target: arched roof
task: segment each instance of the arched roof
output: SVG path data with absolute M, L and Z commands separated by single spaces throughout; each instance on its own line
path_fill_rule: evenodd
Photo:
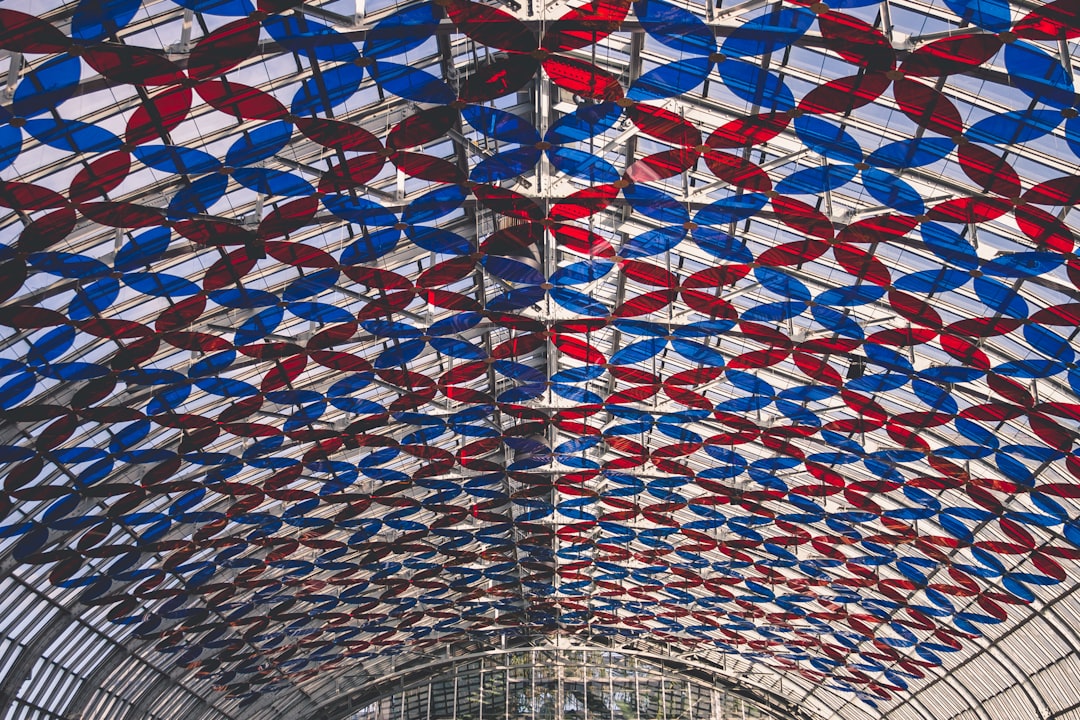
M 1080 192 L 1080 103 L 1074 84 L 1080 4 L 994 0 L 774 1 L 655 0 L 386 2 L 382 0 L 8 0 L 0 12 L 0 360 L 0 703 L 6 717 L 245 720 L 328 717 L 355 698 L 379 696 L 387 679 L 505 648 L 599 648 L 663 659 L 796 717 L 856 720 L 1080 720 L 1077 586 L 1080 533 L 1076 336 L 1080 315 L 1075 206 Z

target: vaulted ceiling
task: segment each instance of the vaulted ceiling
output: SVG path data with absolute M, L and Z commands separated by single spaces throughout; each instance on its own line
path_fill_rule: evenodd
M 614 649 L 698 673 L 771 707 L 778 717 L 917 720 L 1080 719 L 1080 470 L 1078 424 L 1080 121 L 1074 84 L 1080 4 L 964 0 L 716 1 L 664 0 L 382 2 L 371 0 L 6 0 L 0 13 L 0 231 L 0 704 L 6 718 L 336 718 L 383 682 L 496 650 L 560 647 Z

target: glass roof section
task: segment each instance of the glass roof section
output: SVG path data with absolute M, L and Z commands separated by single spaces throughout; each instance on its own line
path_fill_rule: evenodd
M 801 715 L 783 706 L 776 706 L 730 686 L 700 667 L 675 667 L 644 655 L 557 647 L 541 650 L 496 650 L 432 663 L 387 679 L 367 693 L 344 693 L 341 701 L 322 710 L 328 720 L 377 720 L 381 717 L 421 720 L 428 718 L 453 718 L 457 720 L 637 720 L 648 718 L 655 720 L 793 720 Z
M 383 677 L 482 652 L 562 646 L 651 656 L 711 668 L 726 684 L 815 719 L 1080 719 L 1080 507 L 1077 206 L 1080 193 L 1079 3 L 990 0 L 685 1 L 385 0 L 7 0 L 0 5 L 0 702 L 7 718 L 316 718 L 350 687 L 384 697 Z

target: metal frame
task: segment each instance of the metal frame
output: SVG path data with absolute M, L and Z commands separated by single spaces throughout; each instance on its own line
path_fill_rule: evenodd
M 9 561 L 10 542 L 0 540 L 0 580 L 12 583 L 41 609 L 61 618 L 26 636 L 10 625 L 3 631 L 19 648 L 0 685 L 0 705 L 12 714 L 23 708 L 67 720 L 92 717 L 141 718 L 301 718 L 337 720 L 358 703 L 385 695 L 392 683 L 407 684 L 473 659 L 499 656 L 517 649 L 447 648 L 447 659 L 435 653 L 377 660 L 357 667 L 360 686 L 345 695 L 318 679 L 283 692 L 281 697 L 241 709 L 187 669 L 172 667 L 143 640 L 117 637 L 96 608 L 78 605 L 75 592 L 48 590 L 42 573 Z M 996 662 L 1022 691 L 1027 704 L 1015 708 L 1016 717 L 1057 719 L 1074 714 L 1079 701 L 1055 710 L 1052 699 L 1061 689 L 1043 686 L 1026 675 L 997 644 L 1006 637 L 1052 632 L 1077 656 L 1080 644 L 1074 624 L 1056 608 L 1071 599 L 1075 587 L 1040 602 L 1015 625 L 984 639 L 962 653 L 962 658 L 901 696 L 895 704 L 874 709 L 837 696 L 832 690 L 767 669 L 767 680 L 758 688 L 737 671 L 717 670 L 719 658 L 671 648 L 669 655 L 616 647 L 623 655 L 647 658 L 697 680 L 708 681 L 757 702 L 767 701 L 793 719 L 899 717 L 905 708 L 931 719 L 955 717 L 960 713 L 937 710 L 936 687 L 946 686 L 966 703 L 964 710 L 983 720 L 999 720 L 982 707 L 987 698 L 952 675 L 958 668 Z M 46 681 L 40 668 L 47 650 L 71 628 L 89 629 L 105 649 L 64 708 L 46 708 L 30 701 Z M 193 27 L 207 28 L 208 17 L 163 3 L 149 4 L 146 16 L 128 29 L 132 33 L 160 27 L 182 27 L 177 45 L 162 37 L 162 46 L 183 52 L 190 44 Z M 437 38 L 437 51 L 419 62 L 446 77 L 468 71 L 475 64 L 473 43 L 452 35 L 452 26 L 444 25 Z M 624 69 L 600 56 L 597 63 L 635 79 L 646 62 L 662 62 L 667 58 L 649 45 L 640 26 L 628 22 L 620 35 L 605 42 L 607 49 L 628 50 L 630 61 Z M 359 18 L 310 3 L 300 12 L 346 28 L 345 35 L 359 43 L 388 7 Z M 376 131 L 409 110 L 408 102 L 378 99 L 341 116 Z M 531 87 L 537 102 L 515 102 L 514 112 L 533 116 L 542 132 L 549 120 L 559 93 L 539 76 Z M 331 154 L 297 141 L 268 165 L 311 173 Z M 839 221 L 849 221 L 875 209 L 868 201 L 831 192 L 820 207 Z M 118 679 L 140 672 L 154 679 L 127 707 L 104 710 Z M 743 18 L 769 3 L 752 0 L 733 7 L 705 9 L 718 35 L 724 35 Z M 688 118 L 702 121 L 735 113 L 741 109 L 714 97 L 676 103 Z M 940 12 L 936 5 L 916 0 L 888 0 L 881 4 L 878 23 L 892 37 L 894 9 L 930 17 Z M 391 177 L 373 181 L 367 191 L 389 200 L 398 209 L 423 192 Z M 122 234 L 85 225 L 77 228 L 68 242 L 72 250 L 113 246 Z M 537 176 L 525 179 L 517 189 L 547 201 L 565 186 L 543 162 Z M 174 177 L 148 184 L 114 199 L 148 203 L 191 181 L 189 177 Z M 683 179 L 682 199 L 692 208 L 709 203 L 706 173 L 691 171 Z M 471 139 L 460 126 L 452 136 L 450 157 L 466 169 L 470 152 L 485 150 L 484 141 Z M 795 144 L 789 131 L 770 146 L 771 162 L 810 166 L 817 160 L 789 153 Z M 24 300 L 50 307 L 78 284 L 59 280 L 26 295 Z M 598 220 L 614 238 L 625 223 L 649 224 L 619 204 Z M 907 176 L 950 192 L 971 191 L 965 179 L 911 171 Z M 45 183 L 75 168 L 78 164 L 51 163 L 24 170 L 22 180 Z M 947 85 L 942 90 L 955 99 L 989 111 L 999 106 L 970 87 Z M 645 154 L 634 131 L 604 150 L 621 154 L 626 165 Z M 268 81 L 267 86 L 318 77 L 318 66 L 295 55 L 296 71 Z M 550 340 L 526 360 L 551 374 L 558 369 L 558 355 Z M 111 121 L 143 100 L 133 97 L 85 116 L 88 121 Z M 1016 156 L 1049 174 L 1056 158 L 1038 149 L 1019 148 Z M 781 224 L 766 218 L 742 229 L 747 236 L 766 244 Z M 764 61 L 774 70 L 805 80 L 822 79 L 809 69 L 771 58 Z M 454 227 L 476 235 L 485 220 L 470 202 Z M 468 288 L 482 303 L 497 284 L 478 267 Z M 261 197 L 237 203 L 228 219 L 234 222 L 267 209 Z M 22 57 L 9 56 L 5 81 L 10 90 L 31 67 Z M 24 353 L 31 331 L 0 338 L 4 353 Z M 539 29 L 559 10 L 541 1 L 539 11 L 519 13 Z M 854 129 L 889 139 L 902 137 L 889 128 L 851 119 Z M 420 252 L 393 256 L 391 264 L 428 267 L 433 259 Z M 1017 283 L 1033 299 L 1047 292 L 1068 292 L 1067 286 L 1043 287 L 1036 280 Z M 542 261 L 547 271 L 573 255 L 548 246 Z M 12 215 L 0 219 L 0 235 L 10 236 L 29 218 Z M 893 39 L 901 56 L 934 34 Z M 1063 41 L 1057 49 L 1064 65 L 1071 70 L 1077 43 Z M 1038 390 L 1047 398 L 1068 398 L 1069 388 L 1043 383 Z M 61 25 L 70 19 L 75 4 L 67 3 L 46 16 Z M 27 438 L 39 427 L 0 427 L 0 435 Z M 85 78 L 80 93 L 89 98 L 104 87 L 98 78 Z M 227 137 L 245 124 L 207 132 L 206 142 Z M 495 330 L 479 331 L 477 341 L 489 348 L 498 342 Z M 978 76 L 999 82 L 1005 75 L 1003 68 L 986 68 Z M 286 53 L 276 43 L 264 43 L 262 58 Z M 554 445 L 570 436 L 552 427 L 548 440 Z M 1022 432 L 1018 423 L 1010 421 L 999 426 L 1000 432 Z M 615 332 L 606 346 L 614 353 L 624 340 Z M 495 392 L 499 379 L 489 370 L 483 382 Z M 623 283 L 611 295 L 618 304 L 626 297 Z M 301 237 L 318 237 L 330 224 L 302 233 Z M 226 320 L 232 311 L 223 308 L 209 323 Z M 108 428 L 93 427 L 83 437 L 101 436 Z M 60 548 L 69 537 L 58 533 L 52 540 Z M 681 264 L 701 261 L 689 255 L 676 259 Z M 984 348 L 1008 357 L 1009 348 Z M 176 351 L 176 365 L 191 361 Z M 660 361 L 678 368 L 678 357 Z M 495 415 L 498 427 L 513 422 Z M 1057 533 L 1047 533 L 1043 543 L 1058 539 Z M 146 398 L 133 395 L 125 400 L 133 404 Z M 987 463 L 979 463 L 986 472 L 999 472 Z M 135 312 L 134 302 L 123 310 Z M 1036 3 L 1013 3 L 1032 8 Z

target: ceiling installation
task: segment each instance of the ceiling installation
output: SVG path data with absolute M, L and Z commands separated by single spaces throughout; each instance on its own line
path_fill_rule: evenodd
M 598 648 L 711 679 L 785 717 L 912 720 L 1080 719 L 1080 502 L 1077 205 L 1080 194 L 1080 99 L 1074 90 L 1080 3 L 989 0 L 710 0 L 478 1 L 290 0 L 8 0 L 0 6 L 0 709 L 5 718 L 215 720 L 332 718 L 450 662 L 542 648 Z

